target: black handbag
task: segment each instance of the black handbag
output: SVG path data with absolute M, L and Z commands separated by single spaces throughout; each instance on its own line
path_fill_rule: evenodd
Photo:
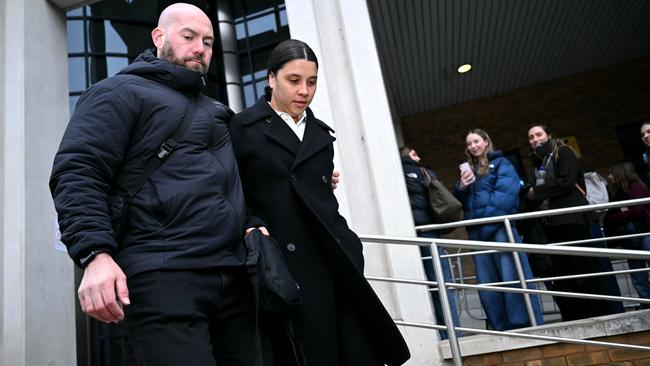
M 253 285 L 261 312 L 285 314 L 293 307 L 302 303 L 299 286 L 290 274 L 286 260 L 277 242 L 272 238 L 263 235 L 260 230 L 255 229 L 246 236 L 245 241 L 247 252 L 246 264 L 253 280 Z

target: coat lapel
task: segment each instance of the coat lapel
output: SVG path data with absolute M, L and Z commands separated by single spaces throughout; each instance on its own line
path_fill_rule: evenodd
M 332 143 L 336 140 L 328 131 L 333 131 L 330 127 L 323 122 L 315 118 L 312 112 L 308 108 L 307 113 L 307 118 L 303 140 L 292 167 L 292 170 L 307 159 Z
M 295 156 L 298 152 L 302 143 L 291 129 L 276 113 L 271 110 L 272 114 L 266 117 L 264 134 L 291 152 Z
M 273 141 L 289 151 L 295 156 L 299 150 L 301 142 L 295 134 L 268 104 L 264 97 L 260 97 L 252 107 L 245 111 L 247 115 L 244 119 L 244 125 L 260 124 L 257 128 L 261 129 L 263 133 Z

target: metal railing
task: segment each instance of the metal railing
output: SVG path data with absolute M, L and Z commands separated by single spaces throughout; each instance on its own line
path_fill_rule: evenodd
M 430 286 L 436 286 L 439 293 L 445 325 L 430 324 L 396 321 L 397 325 L 442 330 L 447 330 L 454 365 L 462 365 L 462 359 L 457 332 L 497 335 L 548 341 L 612 347 L 635 350 L 650 351 L 650 347 L 618 343 L 501 331 L 487 330 L 454 326 L 448 296 L 448 288 L 463 289 L 471 289 L 519 293 L 523 294 L 530 323 L 534 327 L 536 323 L 530 296 L 532 294 L 626 302 L 633 302 L 650 305 L 650 299 L 621 296 L 542 290 L 529 288 L 528 284 L 548 281 L 584 278 L 649 271 L 649 268 L 600 272 L 573 275 L 526 279 L 517 252 L 611 258 L 650 260 L 650 252 L 641 250 L 613 249 L 573 246 L 575 245 L 637 238 L 650 235 L 650 233 L 631 234 L 548 244 L 536 244 L 516 243 L 512 229 L 512 222 L 527 219 L 600 210 L 644 204 L 650 204 L 650 198 L 639 199 L 516 214 L 468 220 L 442 224 L 425 225 L 416 227 L 417 232 L 488 224 L 501 223 L 505 226 L 509 242 L 489 242 L 457 239 L 396 237 L 377 235 L 359 235 L 363 242 L 404 245 L 430 246 L 435 273 L 437 281 L 428 281 L 367 276 L 367 280 Z M 510 281 L 494 283 L 472 284 L 449 282 L 444 280 L 441 260 L 479 254 L 494 253 L 499 251 L 512 252 L 519 281 Z M 474 251 L 443 255 L 439 255 L 439 246 L 447 248 L 468 249 Z M 518 284 L 521 287 L 506 287 Z

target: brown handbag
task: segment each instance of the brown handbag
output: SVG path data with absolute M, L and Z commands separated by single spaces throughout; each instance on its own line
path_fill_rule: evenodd
M 428 190 L 428 198 L 433 214 L 433 223 L 446 223 L 462 220 L 462 203 L 438 180 L 431 177 L 424 168 L 421 168 L 422 172 L 426 178 Z M 441 230 L 444 234 L 447 229 Z

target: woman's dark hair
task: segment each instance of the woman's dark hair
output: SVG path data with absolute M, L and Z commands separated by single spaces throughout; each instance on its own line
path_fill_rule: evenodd
M 647 189 L 647 188 L 637 174 L 634 167 L 632 163 L 626 161 L 624 162 L 620 162 L 613 165 L 609 168 L 610 178 L 611 183 L 614 189 L 618 192 L 623 192 L 629 195 L 629 186 L 632 182 L 636 182 L 640 183 L 643 187 Z
M 318 61 L 316 56 L 312 49 L 304 42 L 296 39 L 289 39 L 278 44 L 272 51 L 267 61 L 267 79 L 271 74 L 276 75 L 279 70 L 287 63 L 291 61 L 300 59 L 315 62 L 318 70 Z M 269 102 L 271 98 L 272 89 L 268 85 L 265 89 L 265 97 Z
M 539 127 L 543 129 L 548 136 L 552 135 L 552 131 L 550 127 L 548 125 L 541 123 L 532 123 L 534 124 L 530 124 L 527 130 L 528 131 L 533 128 L 535 127 Z
M 403 147 L 399 147 L 400 158 L 401 157 L 403 158 L 408 157 L 409 153 L 414 149 L 409 146 L 405 146 Z

